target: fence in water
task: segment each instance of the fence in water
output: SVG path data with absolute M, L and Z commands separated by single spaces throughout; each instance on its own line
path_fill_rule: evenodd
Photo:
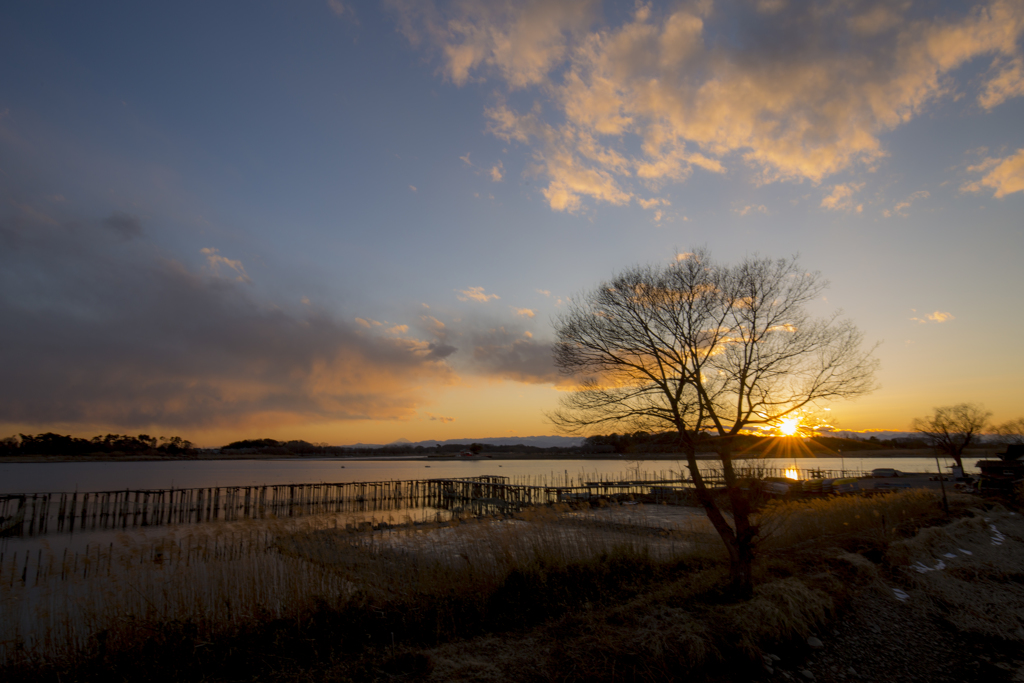
M 293 517 L 315 514 L 380 512 L 432 508 L 460 513 L 505 512 L 556 501 L 626 494 L 642 495 L 666 487 L 689 488 L 693 483 L 680 472 L 667 471 L 652 473 L 634 471 L 619 477 L 562 476 L 514 478 L 497 476 L 412 480 L 259 486 L 107 491 L 78 493 L 38 493 L 0 496 L 0 522 L 24 517 L 10 532 L 30 536 L 86 530 L 108 530 L 212 521 Z M 784 475 L 782 470 L 737 468 L 738 477 L 763 478 Z M 701 473 L 709 486 L 721 486 L 725 482 L 720 469 L 708 469 Z M 800 478 L 822 478 L 856 475 L 818 470 L 801 471 Z

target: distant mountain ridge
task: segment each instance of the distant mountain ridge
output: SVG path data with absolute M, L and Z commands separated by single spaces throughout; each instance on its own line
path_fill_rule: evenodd
M 429 440 L 413 442 L 403 438 L 394 441 L 388 444 L 368 444 L 360 443 L 344 446 L 351 448 L 380 448 L 398 445 L 405 447 L 417 447 L 432 448 L 439 444 L 443 445 L 463 444 L 467 446 L 473 443 L 479 443 L 484 445 L 501 446 L 522 445 L 543 448 L 566 447 L 580 446 L 585 439 L 581 437 L 553 436 L 520 436 L 477 438 L 463 438 L 443 440 Z

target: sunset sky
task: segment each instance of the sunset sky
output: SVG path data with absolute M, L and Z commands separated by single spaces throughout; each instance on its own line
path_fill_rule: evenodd
M 673 2 L 322 1 L 221 3 L 57 2 L 34 0 L 0 8 L 0 437 L 20 432 L 179 434 L 204 446 L 257 437 L 348 443 L 551 434 L 543 414 L 556 406 L 562 380 L 552 365 L 553 321 L 566 301 L 630 265 L 666 262 L 702 245 L 724 264 L 752 255 L 792 257 L 832 282 L 817 312 L 844 311 L 878 347 L 880 389 L 865 398 L 829 406 L 840 428 L 902 430 L 936 405 L 982 402 L 1000 422 L 1024 413 L 1024 0 L 975 3 L 760 0 Z

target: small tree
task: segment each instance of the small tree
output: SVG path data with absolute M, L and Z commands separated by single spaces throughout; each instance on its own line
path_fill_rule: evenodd
M 994 427 L 995 441 L 1001 444 L 1024 444 L 1024 417 L 1002 423 Z
M 962 469 L 962 454 L 971 445 L 979 441 L 992 413 L 987 411 L 980 405 L 972 403 L 963 403 L 955 405 L 935 408 L 931 416 L 913 419 L 912 429 L 922 434 L 931 446 L 953 458 L 957 466 Z
M 834 315 L 818 320 L 804 310 L 828 284 L 816 273 L 807 273 L 792 259 L 749 258 L 735 267 L 717 266 L 705 251 L 699 250 L 669 265 L 630 268 L 590 292 L 575 298 L 556 324 L 555 362 L 562 372 L 582 378 L 577 388 L 563 397 L 560 407 L 548 417 L 563 431 L 574 433 L 621 423 L 631 431 L 672 429 L 685 456 L 698 497 L 729 552 L 734 591 L 748 596 L 752 589 L 751 568 L 756 528 L 750 522 L 750 504 L 738 484 L 731 460 L 731 438 L 750 425 L 777 423 L 821 400 L 859 396 L 873 388 L 874 359 L 861 349 L 861 335 L 856 327 Z M 719 454 L 734 519 L 730 524 L 706 485 L 697 465 L 696 448 L 706 428 L 719 436 Z

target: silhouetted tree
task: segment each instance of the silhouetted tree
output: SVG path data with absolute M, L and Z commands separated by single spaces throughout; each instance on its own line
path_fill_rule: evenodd
M 819 275 L 802 270 L 795 259 L 750 258 L 733 267 L 716 265 L 705 251 L 699 250 L 669 265 L 629 268 L 590 292 L 574 298 L 556 324 L 555 363 L 563 373 L 582 378 L 577 388 L 564 396 L 558 409 L 548 416 L 563 432 L 578 433 L 606 425 L 622 425 L 633 431 L 672 428 L 686 458 L 698 497 L 729 552 L 734 592 L 748 596 L 752 590 L 751 567 L 756 529 L 750 522 L 749 500 L 739 486 L 731 462 L 731 438 L 748 425 L 774 423 L 820 400 L 855 397 L 872 389 L 876 361 L 861 349 L 862 336 L 855 326 L 835 315 L 820 319 L 811 317 L 804 308 L 828 285 Z M 699 471 L 695 449 L 705 428 L 721 437 L 719 450 L 734 522 L 723 515 Z
M 994 427 L 995 441 L 1002 444 L 1024 444 L 1024 417 L 1002 423 Z
M 979 405 L 972 403 L 963 403 L 955 405 L 935 408 L 931 416 L 913 419 L 912 429 L 922 434 L 931 446 L 952 457 L 958 467 L 962 468 L 962 453 L 971 445 L 978 442 L 992 414 Z

